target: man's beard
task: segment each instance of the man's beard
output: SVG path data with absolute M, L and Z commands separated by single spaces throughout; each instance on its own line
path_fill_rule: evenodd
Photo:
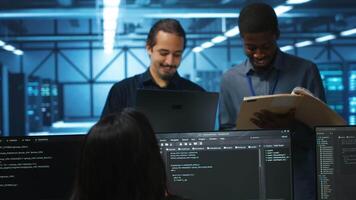
M 173 73 L 165 73 L 159 74 L 161 79 L 168 81 L 172 79 L 176 72 L 176 71 Z M 162 65 L 164 64 L 160 65 L 160 67 L 168 67 L 172 68 L 177 69 L 177 66 L 175 65 Z

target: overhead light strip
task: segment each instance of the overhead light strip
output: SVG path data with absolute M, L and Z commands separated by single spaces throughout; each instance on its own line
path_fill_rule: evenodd
M 286 4 L 288 5 L 295 4 L 301 4 L 306 3 L 312 0 L 287 0 Z
M 338 34 L 331 34 L 319 37 L 314 40 L 315 42 L 320 43 L 336 39 L 338 38 L 337 36 L 339 35 L 343 37 L 352 36 L 350 35 L 356 34 L 356 28 L 354 28 L 347 30 L 343 31 Z M 288 51 L 293 49 L 296 47 L 304 47 L 312 45 L 314 42 L 310 40 L 306 41 L 299 42 L 293 45 L 287 45 L 279 48 L 283 51 Z
M 277 16 L 279 16 L 293 9 L 293 6 L 289 6 L 281 5 L 274 8 L 274 9 Z
M 15 55 L 19 55 L 20 56 L 24 54 L 24 52 L 22 50 L 18 49 L 12 45 L 8 44 L 5 42 L 1 40 L 0 41 L 0 48 L 1 46 L 4 50 L 14 53 Z
M 294 45 L 297 47 L 303 47 L 308 46 L 313 44 L 313 42 L 309 40 L 305 41 L 299 42 Z
M 224 41 L 230 37 L 232 37 L 236 36 L 240 33 L 239 30 L 238 26 L 236 26 L 231 29 L 225 32 L 224 35 L 225 36 L 219 35 L 213 38 L 210 42 L 206 42 L 204 43 L 200 46 L 193 48 L 193 52 L 198 53 L 204 50 Z M 277 15 L 277 16 L 289 11 L 294 7 L 288 5 L 307 3 L 312 0 L 288 0 L 286 3 L 288 6 L 281 5 L 274 8 Z M 314 44 L 314 42 L 310 40 L 306 41 L 299 42 L 293 45 L 287 45 L 279 48 L 283 51 L 288 51 L 294 49 L 294 48 L 310 46 L 310 45 Z M 337 34 L 331 34 L 319 37 L 314 40 L 315 42 L 320 43 L 332 40 L 337 38 Z M 351 28 L 353 29 L 346 30 L 339 33 L 340 37 L 346 37 L 351 35 L 356 34 L 356 28 Z
M 290 45 L 285 45 L 287 46 L 280 47 L 280 50 L 286 52 L 284 51 L 288 51 L 294 49 L 294 46 Z
M 343 36 L 348 36 L 352 35 L 356 33 L 356 28 L 351 28 L 353 29 L 346 30 L 341 32 L 340 35 Z
M 103 40 L 104 52 L 109 54 L 112 53 L 115 45 L 115 40 L 117 25 L 119 13 L 119 10 L 120 0 L 103 0 Z
M 315 41 L 320 43 L 323 42 L 335 39 L 337 37 L 335 35 L 331 34 L 329 35 L 328 35 L 316 38 Z
M 204 50 L 224 41 L 228 38 L 231 37 L 237 36 L 240 32 L 238 26 L 236 26 L 232 28 L 224 33 L 224 36 L 219 35 L 215 37 L 209 41 L 203 43 L 198 47 L 193 48 L 193 52 L 198 53 Z M 289 2 L 288 5 L 281 5 L 274 8 L 275 11 L 277 16 L 281 15 L 293 9 L 293 6 L 289 5 L 289 4 L 298 4 L 297 1 L 298 0 L 291 0 L 287 2 Z M 304 3 L 309 1 L 311 0 L 304 0 L 304 2 L 301 1 L 303 0 L 299 0 L 299 2 Z

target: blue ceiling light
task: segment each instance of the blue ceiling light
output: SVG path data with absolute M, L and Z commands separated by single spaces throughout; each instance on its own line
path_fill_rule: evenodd
M 284 52 L 294 49 L 295 48 L 291 45 L 285 45 L 287 46 L 280 47 L 280 50 Z
M 25 53 L 21 50 L 17 49 L 13 46 L 9 44 L 6 44 L 4 41 L 0 40 L 0 48 L 1 46 L 4 50 L 14 53 L 16 55 L 22 56 Z
M 203 43 L 200 47 L 197 47 L 193 48 L 193 52 L 198 53 L 209 47 L 214 46 L 214 44 L 216 44 L 226 40 L 227 38 L 236 36 L 241 33 L 240 32 L 238 26 L 236 26 L 231 29 L 225 32 L 223 37 L 220 35 L 215 37 L 208 42 Z M 280 5 L 274 8 L 275 11 L 277 16 L 279 16 L 293 9 L 293 4 L 300 4 L 305 3 L 310 1 L 312 0 L 287 0 L 285 5 Z M 286 51 L 294 48 L 294 47 L 289 45 L 285 47 Z M 306 45 L 304 44 L 311 45 L 306 43 L 302 43 L 298 45 Z M 313 42 L 310 41 L 312 45 Z M 236 18 L 238 15 L 237 13 L 237 15 Z
M 103 0 L 103 2 L 104 6 L 111 7 L 118 7 L 120 4 L 120 0 Z
M 199 47 L 192 48 L 194 49 L 192 51 L 196 53 L 198 53 L 202 51 L 203 49 L 203 48 L 199 46 Z
M 319 42 L 323 42 L 335 39 L 337 37 L 333 34 L 329 34 L 331 35 L 328 35 L 316 38 L 315 41 L 321 43 Z
M 312 0 L 287 0 L 286 4 L 290 5 L 291 4 L 299 4 L 306 3 Z
M 214 43 L 213 43 L 209 41 L 204 43 L 200 46 L 204 49 L 206 49 L 211 47 L 214 46 Z
M 103 40 L 104 52 L 110 54 L 112 53 L 114 48 L 117 25 L 117 21 L 119 14 L 119 10 L 120 0 L 103 0 Z
M 222 42 L 226 40 L 227 38 L 227 37 L 220 35 L 215 37 L 210 41 L 213 42 L 215 44 L 221 43 Z
M 240 27 L 236 26 L 231 29 L 225 32 L 224 35 L 227 37 L 233 37 L 239 34 L 240 33 L 239 28 Z
M 341 36 L 347 36 L 352 35 L 356 33 L 356 28 L 351 29 L 347 30 L 346 30 L 340 33 Z
M 7 44 L 8 45 L 4 45 L 3 48 L 4 50 L 9 51 L 14 51 L 15 49 L 15 47 L 11 45 Z
M 287 12 L 291 10 L 292 8 L 293 10 L 293 6 L 287 6 L 281 5 L 274 8 L 274 9 L 277 16 L 283 15 L 282 14 Z
M 313 42 L 309 40 L 305 41 L 299 42 L 294 45 L 297 47 L 303 47 L 308 46 L 313 44 Z
M 19 55 L 20 56 L 24 54 L 25 53 L 21 50 L 17 49 L 12 52 L 16 55 Z

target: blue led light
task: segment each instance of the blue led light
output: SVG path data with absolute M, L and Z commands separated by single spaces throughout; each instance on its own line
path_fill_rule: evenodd
M 350 97 L 349 100 L 349 110 L 350 108 L 349 112 L 352 113 L 356 113 L 356 97 Z
M 356 125 L 356 116 L 354 115 L 350 115 L 349 118 L 349 124 L 352 125 Z

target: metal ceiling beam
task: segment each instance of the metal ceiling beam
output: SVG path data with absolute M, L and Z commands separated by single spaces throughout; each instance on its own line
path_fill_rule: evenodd
M 77 17 L 90 18 L 95 17 L 100 14 L 98 10 L 90 8 L 84 8 L 72 9 L 69 8 L 65 9 L 27 9 L 9 10 L 7 11 L 5 10 L 0 13 L 0 19 L 15 19 L 34 18 L 79 18 Z
M 290 17 L 288 18 L 295 17 L 317 17 L 334 16 L 338 14 L 355 14 L 356 12 L 356 7 L 341 7 L 335 8 L 329 7 L 331 8 L 294 8 L 290 11 L 280 16 L 281 17 Z
M 151 2 L 151 0 L 136 0 L 135 3 L 136 5 L 145 6 L 149 5 Z
M 78 41 L 102 41 L 102 36 L 97 34 L 95 35 L 61 35 L 53 36 L 49 35 L 27 36 L 11 36 L 3 37 L 9 42 L 55 42 Z M 287 32 L 289 33 L 282 33 L 280 40 L 289 39 L 310 39 L 318 37 L 326 34 L 325 32 L 313 33 Z M 134 34 L 122 35 L 118 34 L 116 38 L 120 41 L 121 40 L 146 40 L 147 35 L 145 32 L 140 34 Z M 199 33 L 193 34 L 187 33 L 187 40 L 196 39 L 201 40 L 214 38 L 218 33 Z M 346 39 L 351 39 L 349 38 L 343 38 Z M 2 37 L 0 34 L 0 38 Z
M 153 8 L 124 8 L 120 10 L 120 15 L 126 18 L 136 18 L 140 17 L 147 18 L 165 18 L 169 17 L 178 18 L 232 18 L 238 17 L 237 10 L 235 9 L 176 9 L 171 8 L 167 9 Z M 101 9 L 25 9 L 27 10 L 5 11 L 0 12 L 0 19 L 39 18 L 90 18 L 101 17 L 102 13 Z
M 238 18 L 239 9 L 235 8 L 144 8 L 126 7 L 124 8 L 120 8 L 120 15 L 126 18 L 165 18 L 169 17 L 176 18 Z M 13 19 L 36 18 L 94 18 L 102 16 L 102 10 L 94 8 L 78 8 L 74 9 L 69 8 L 65 9 L 30 9 L 8 10 L 1 11 L 0 15 L 0 19 Z M 311 17 L 334 16 L 335 14 L 348 13 L 356 13 L 356 8 L 338 8 L 331 11 L 328 9 L 295 9 L 279 17 Z
M 58 3 L 63 6 L 69 6 L 73 4 L 73 0 L 57 0 Z
M 120 8 L 120 16 L 125 16 L 125 18 L 136 18 L 140 17 L 147 18 L 168 18 L 166 17 L 179 18 L 233 18 L 238 17 L 238 9 L 215 9 L 179 8 Z M 8 19 L 41 18 L 94 18 L 102 16 L 102 10 L 93 8 L 83 8 L 73 9 L 67 8 L 69 9 L 33 9 L 11 10 L 7 10 L 1 11 L 0 15 L 0 19 Z
M 174 5 L 178 3 L 178 0 L 161 0 L 161 3 L 165 5 Z
M 17 42 L 56 42 L 61 41 L 59 42 L 74 41 L 102 41 L 103 39 L 102 35 L 60 35 L 56 36 L 20 36 L 6 37 L 6 41 Z M 147 34 L 130 34 L 128 35 L 118 35 L 116 36 L 116 40 L 146 40 L 147 36 Z M 188 34 L 186 39 L 200 39 L 211 38 L 217 34 Z

